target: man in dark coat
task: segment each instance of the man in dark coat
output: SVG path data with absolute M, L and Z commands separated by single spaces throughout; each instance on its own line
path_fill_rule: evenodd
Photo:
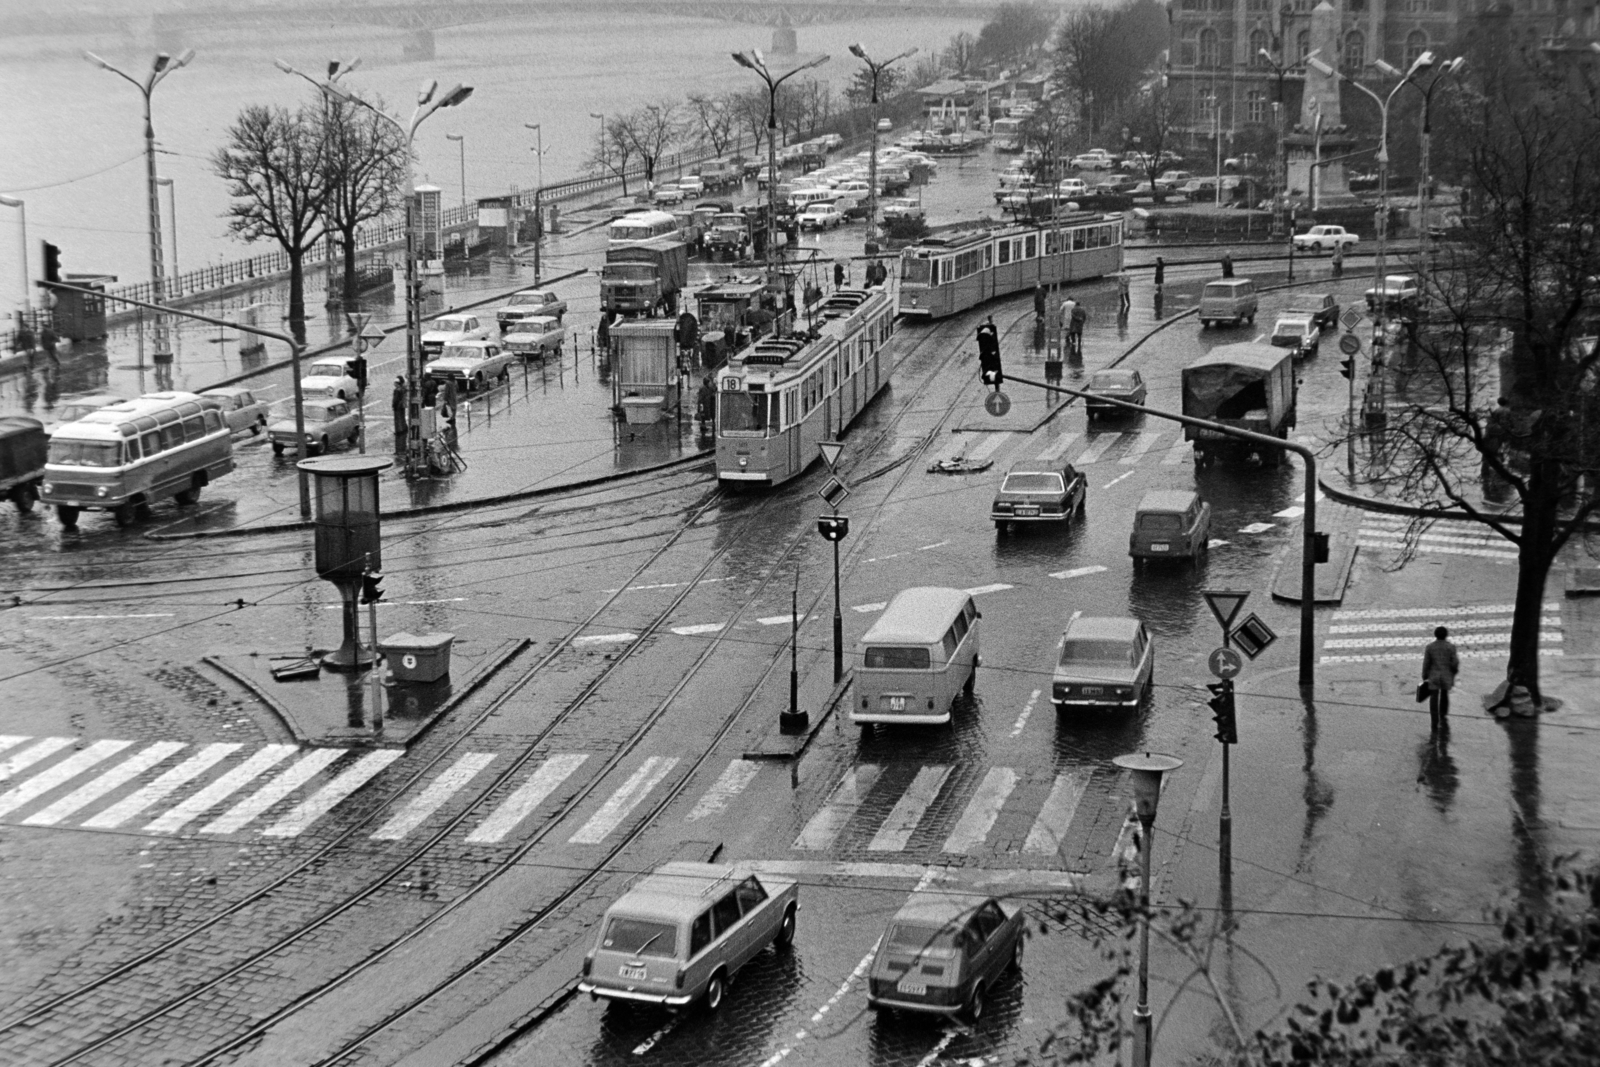
M 408 400 L 405 376 L 396 376 L 392 394 L 391 405 L 395 430 L 395 446 L 397 451 L 404 448 L 408 437 L 407 428 Z

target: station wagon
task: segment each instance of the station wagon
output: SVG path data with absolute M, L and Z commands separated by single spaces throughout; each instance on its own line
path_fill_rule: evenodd
M 1145 559 L 1186 558 L 1197 561 L 1207 553 L 1211 522 L 1211 507 L 1190 490 L 1151 490 L 1143 494 L 1134 518 L 1134 527 L 1130 537 L 1130 553 L 1136 564 Z
M 201 395 L 218 401 L 221 406 L 224 418 L 231 432 L 235 433 L 248 429 L 252 434 L 259 435 L 266 426 L 268 405 L 255 397 L 251 390 L 240 388 L 220 388 L 204 391 Z

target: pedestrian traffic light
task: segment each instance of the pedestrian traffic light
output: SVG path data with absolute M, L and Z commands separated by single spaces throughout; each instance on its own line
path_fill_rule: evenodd
M 364 604 L 375 604 L 382 601 L 383 597 L 382 583 L 384 577 L 382 572 L 369 572 L 362 575 L 361 580 L 361 592 L 360 601 Z
M 1214 683 L 1208 683 L 1207 688 L 1215 695 L 1207 702 L 1212 710 L 1217 728 L 1215 739 L 1225 744 L 1237 744 L 1237 734 L 1233 683 L 1230 679 Z
M 51 283 L 57 283 L 61 281 L 60 272 L 60 251 L 58 247 L 47 241 L 42 242 L 43 250 L 43 273 L 44 281 Z
M 847 516 L 837 515 L 818 516 L 817 528 L 820 535 L 827 541 L 834 542 L 842 541 L 849 533 L 849 521 Z
M 1353 357 L 1348 357 L 1340 360 L 1340 374 L 1347 379 L 1352 379 L 1354 371 L 1354 362 Z

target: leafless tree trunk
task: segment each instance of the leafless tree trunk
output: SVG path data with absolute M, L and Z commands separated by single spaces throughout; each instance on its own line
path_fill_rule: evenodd
M 590 164 L 601 170 L 609 172 L 620 179 L 623 197 L 628 195 L 628 170 L 636 156 L 636 149 L 629 125 L 629 116 L 613 117 L 605 122 L 598 135 L 595 149 L 589 160 Z
M 735 101 L 727 96 L 713 98 L 702 94 L 694 94 L 688 97 L 688 104 L 698 125 L 699 139 L 720 159 L 734 139 L 734 129 L 739 119 Z
M 324 183 L 327 195 L 326 217 L 329 228 L 338 235 L 343 259 L 342 293 L 347 302 L 357 298 L 356 237 L 360 225 L 388 216 L 400 204 L 405 170 L 405 146 L 396 128 L 371 110 L 344 101 L 328 100 L 321 111 L 321 137 L 323 145 Z
M 647 105 L 627 116 L 624 127 L 636 154 L 643 164 L 646 182 L 654 182 L 657 168 L 662 159 L 678 142 L 684 127 L 678 115 L 678 106 L 670 101 Z

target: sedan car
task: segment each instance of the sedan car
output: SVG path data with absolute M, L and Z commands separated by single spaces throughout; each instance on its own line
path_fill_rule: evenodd
M 232 434 L 247 430 L 258 436 L 267 425 L 268 405 L 255 397 L 251 390 L 240 388 L 219 388 L 205 391 L 199 395 L 217 400 L 221 404 L 224 417 Z
M 482 388 L 491 380 L 508 378 L 510 365 L 517 357 L 500 343 L 486 340 L 474 340 L 448 343 L 437 358 L 427 363 L 424 369 L 425 376 L 440 382 L 454 380 L 469 390 Z
M 308 454 L 324 454 L 330 451 L 334 443 L 344 440 L 353 445 L 358 441 L 360 432 L 360 415 L 347 401 L 336 398 L 305 398 L 303 405 L 306 446 Z M 268 435 L 273 452 L 280 455 L 296 443 L 296 423 L 292 397 L 274 403 L 269 413 Z
M 1290 310 L 1300 313 L 1311 315 L 1316 326 L 1320 330 L 1332 329 L 1337 323 L 1340 315 L 1340 306 L 1333 293 L 1309 294 L 1293 297 L 1290 302 Z
M 546 316 L 529 316 L 517 322 L 502 340 L 507 350 L 523 360 L 540 359 L 550 353 L 561 355 L 565 335 L 565 331 L 559 320 Z
M 1108 175 L 1094 187 L 1094 191 L 1100 193 L 1130 193 L 1139 183 L 1129 175 L 1121 173 L 1113 173 Z
M 301 380 L 302 393 L 306 396 L 328 396 L 343 400 L 358 397 L 360 389 L 354 373 L 354 356 L 346 357 L 322 357 L 311 363 Z
M 1106 150 L 1102 148 L 1096 148 L 1072 158 L 1069 165 L 1071 169 L 1080 170 L 1111 170 L 1116 161 L 1113 156 Z
M 1288 311 L 1278 317 L 1270 337 L 1270 345 L 1294 350 L 1297 358 L 1316 356 L 1319 351 L 1320 331 L 1310 314 L 1293 311 Z
M 49 411 L 42 421 L 47 433 L 110 405 L 123 402 L 128 398 L 109 394 L 78 394 L 60 398 L 53 410 Z
M 1126 410 L 1116 405 L 1099 401 L 1096 397 L 1105 397 L 1133 404 L 1144 405 L 1148 389 L 1139 371 L 1132 369 L 1111 369 L 1094 372 L 1085 388 L 1085 410 L 1087 418 L 1091 421 L 1100 416 L 1107 415 L 1127 414 Z
M 1003 532 L 1013 523 L 1069 523 L 1073 514 L 1081 514 L 1086 500 L 1086 477 L 1070 464 L 1055 465 L 1034 463 L 1025 463 L 1013 467 L 1006 474 L 991 506 L 991 517 L 997 529 Z
M 688 175 L 677 179 L 676 186 L 687 196 L 696 198 L 705 195 L 705 183 L 702 177 L 698 175 Z
M 868 1003 L 875 1011 L 895 1010 L 951 1016 L 962 1015 L 972 1022 L 982 1017 L 988 993 L 1009 971 L 1020 975 L 1024 948 L 1024 912 L 1020 903 L 956 892 L 926 891 L 914 893 L 891 920 L 879 944 L 868 974 Z
M 470 340 L 486 340 L 491 335 L 488 326 L 482 323 L 476 315 L 463 313 L 438 315 L 421 335 L 421 344 L 424 355 L 437 355 L 447 343 Z
M 567 309 L 567 305 L 554 291 L 527 289 L 514 293 L 496 314 L 497 323 L 502 333 L 506 332 L 514 322 L 529 316 L 552 316 L 559 319 Z
M 655 187 L 651 195 L 651 200 L 658 204 L 674 204 L 681 203 L 685 197 L 685 191 L 675 184 L 664 184 Z
M 815 230 L 819 231 L 839 227 L 844 223 L 844 215 L 833 202 L 819 202 L 808 206 L 798 217 L 798 224 L 801 230 Z
M 1330 253 L 1342 246 L 1347 254 L 1355 247 L 1359 240 L 1357 235 L 1346 231 L 1342 225 L 1315 225 L 1305 233 L 1295 234 L 1292 238 L 1292 243 L 1295 250 L 1308 253 Z
M 1069 623 L 1061 638 L 1061 650 L 1052 683 L 1052 701 L 1059 716 L 1071 708 L 1113 707 L 1132 710 L 1151 692 L 1153 684 L 1153 642 L 1143 623 L 1134 618 L 1078 616 Z
M 924 209 L 917 200 L 905 198 L 890 198 L 879 202 L 880 213 L 885 221 L 900 219 L 920 219 L 925 217 Z

